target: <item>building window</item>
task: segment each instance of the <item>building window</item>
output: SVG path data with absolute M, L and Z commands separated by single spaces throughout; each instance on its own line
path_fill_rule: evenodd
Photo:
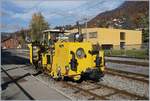
M 120 42 L 120 49 L 125 49 L 125 42 Z
M 120 32 L 120 40 L 125 40 L 125 32 Z
M 97 38 L 97 32 L 89 32 L 89 38 Z

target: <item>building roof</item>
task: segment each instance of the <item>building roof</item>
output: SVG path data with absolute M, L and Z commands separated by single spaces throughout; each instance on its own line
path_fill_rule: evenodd
M 17 38 L 10 36 L 9 37 L 2 39 L 1 42 L 4 42 L 11 39 L 14 39 L 18 41 L 18 38 L 16 37 Z
M 48 32 L 53 33 L 69 33 L 67 31 L 56 29 L 50 29 L 42 31 L 44 33 Z
M 122 29 L 110 28 L 103 28 L 98 27 L 94 28 L 87 28 L 87 30 L 112 30 L 125 31 L 132 31 L 139 32 L 137 31 L 142 32 L 140 30 L 130 29 Z M 79 30 L 76 28 L 69 31 L 75 30 Z M 86 28 L 82 28 L 82 30 L 86 30 Z
M 4 42 L 12 38 L 11 36 L 9 37 L 2 38 L 1 42 Z

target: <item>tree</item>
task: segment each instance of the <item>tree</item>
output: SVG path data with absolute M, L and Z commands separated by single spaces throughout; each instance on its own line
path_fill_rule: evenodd
M 143 15 L 145 16 L 142 16 L 139 23 L 140 27 L 141 29 L 142 27 L 142 42 L 144 43 L 148 43 L 149 41 L 149 16 L 147 15 Z
M 41 35 L 43 30 L 45 30 L 49 28 L 48 22 L 46 22 L 44 18 L 40 12 L 36 13 L 34 13 L 31 20 L 29 27 L 30 27 L 31 32 L 30 32 L 32 40 L 35 41 L 35 40 L 40 41 L 40 39 L 42 35 Z
M 21 45 L 22 44 L 26 43 L 25 42 L 25 30 L 22 29 L 19 31 L 18 32 L 19 35 L 18 35 L 20 38 Z

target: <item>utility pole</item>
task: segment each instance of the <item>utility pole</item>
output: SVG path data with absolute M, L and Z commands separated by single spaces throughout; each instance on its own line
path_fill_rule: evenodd
M 87 34 L 88 36 L 87 31 L 87 18 L 85 18 L 85 23 L 86 35 L 86 42 L 87 40 Z
M 87 24 L 88 18 L 86 17 L 83 19 L 81 20 L 84 21 L 85 27 L 84 26 L 85 30 L 86 31 L 84 31 L 86 35 L 85 41 L 86 40 L 87 42 L 87 34 L 88 36 L 87 29 Z
M 76 22 L 79 34 L 81 34 L 81 30 L 80 25 L 78 20 L 77 22 Z

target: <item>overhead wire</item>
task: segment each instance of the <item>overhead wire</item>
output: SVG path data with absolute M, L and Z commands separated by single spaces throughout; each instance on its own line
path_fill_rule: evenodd
M 83 9 L 88 10 L 94 8 L 99 5 L 99 4 L 104 2 L 104 0 L 101 1 L 93 4 L 94 5 L 88 6 L 94 1 L 90 0 L 87 0 L 89 1 L 75 8 L 70 9 L 67 11 L 61 10 L 59 8 L 59 12 L 58 10 L 54 10 L 48 13 L 59 15 L 63 17 L 64 21 L 69 19 L 71 19 L 69 18 L 73 16 L 78 18 L 79 16 L 80 18 L 76 20 L 78 21 L 83 21 L 83 18 L 79 15 L 81 14 L 75 13 L 70 13 L 72 14 L 67 13 L 67 14 L 63 12 L 69 12 L 69 11 L 72 12 L 70 11 L 74 12 L 81 9 L 83 6 Z M 38 2 L 26 11 L 26 13 L 29 12 L 34 9 L 40 9 L 36 11 L 42 11 L 41 8 L 39 8 L 41 4 L 45 2 L 45 1 L 40 2 L 42 1 L 40 1 Z M 87 17 L 86 15 L 86 18 L 90 19 L 88 18 L 92 16 Z M 87 8 L 86 6 L 87 4 Z

